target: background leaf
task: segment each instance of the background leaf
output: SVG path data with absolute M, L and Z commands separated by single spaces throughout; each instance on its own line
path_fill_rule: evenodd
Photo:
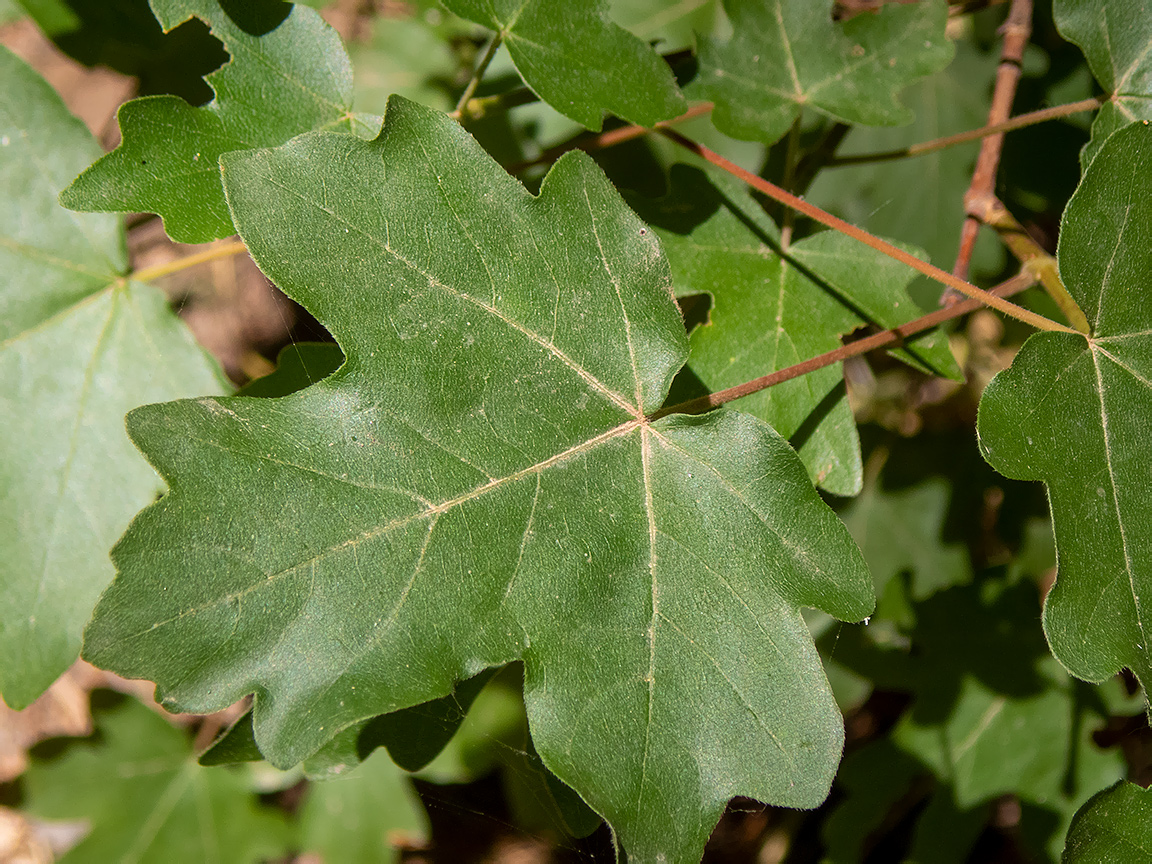
M 356 128 L 351 112 L 352 70 L 336 32 L 311 9 L 266 0 L 222 5 L 215 0 L 152 0 L 152 8 L 166 32 L 194 16 L 205 22 L 231 55 L 231 61 L 206 79 L 217 96 L 200 109 L 175 96 L 144 97 L 124 104 L 117 114 L 123 143 L 88 168 L 60 195 L 62 204 L 76 210 L 158 212 L 170 237 L 183 243 L 199 243 L 235 234 L 224 196 L 217 159 L 223 152 L 276 145 L 304 131 L 321 128 Z
M 805 198 L 880 236 L 891 237 L 924 249 L 932 262 L 951 270 L 965 213 L 957 206 L 969 185 L 980 143 L 975 142 L 914 158 L 832 168 L 817 175 Z M 909 125 L 897 129 L 854 125 L 837 152 L 842 156 L 890 150 L 979 127 L 986 121 L 988 99 L 996 72 L 996 55 L 980 50 L 967 41 L 956 42 L 955 58 L 944 71 L 911 84 L 900 97 L 916 117 Z M 979 271 L 999 272 L 1005 253 L 995 242 L 978 244 L 974 261 Z M 912 289 L 920 304 L 935 309 L 941 290 L 937 284 L 921 278 Z
M 967 551 L 961 544 L 944 542 L 942 535 L 950 491 L 948 482 L 934 477 L 908 489 L 886 490 L 877 477 L 869 482 L 866 478 L 862 494 L 840 513 L 868 562 L 878 595 L 882 595 L 889 581 L 903 572 L 909 573 L 911 594 L 916 600 L 923 600 L 939 589 L 968 582 L 971 577 L 971 566 Z
M 797 241 L 782 251 L 778 229 L 749 194 L 731 186 L 714 187 L 703 173 L 685 166 L 674 166 L 668 197 L 656 202 L 631 199 L 659 234 L 668 254 L 677 295 L 707 293 L 712 298 L 707 320 L 691 332 L 690 373 L 682 376 L 670 399 L 676 401 L 741 383 L 841 346 L 838 336 L 870 322 L 890 327 L 915 317 L 917 308 L 905 291 L 913 271 L 847 238 L 829 231 Z M 816 484 L 838 495 L 855 495 L 861 488 L 860 444 L 846 396 L 841 369 L 837 364 L 742 399 L 740 407 L 767 421 L 796 448 Z M 922 368 L 926 365 L 954 375 L 956 368 L 945 338 L 928 332 L 923 339 L 912 340 L 898 355 Z
M 61 860 L 65 864 L 105 864 L 112 861 L 163 862 L 167 864 L 202 864 L 206 861 L 256 862 L 285 854 L 288 843 L 287 828 L 282 816 L 259 805 L 246 777 L 246 771 L 198 767 L 185 733 L 133 699 L 116 710 L 97 714 L 100 739 L 74 745 L 55 761 L 34 766 L 25 776 L 29 811 L 42 818 L 88 820 L 91 832 Z
M 1058 579 L 1044 607 L 1045 631 L 1054 654 L 1075 676 L 1100 682 L 1127 665 L 1147 689 L 1152 673 L 1147 597 L 1152 589 L 1152 518 L 1145 504 L 1147 464 L 1152 461 L 1145 424 L 1152 406 L 1149 355 L 1152 316 L 1144 299 L 1152 266 L 1152 129 L 1136 124 L 1113 135 L 1097 155 L 1065 211 L 1058 257 L 1062 278 L 1092 325 L 1090 337 L 1045 332 L 1031 337 L 1009 368 L 992 380 L 981 401 L 978 431 L 984 456 L 1000 473 L 1020 479 L 1042 479 L 1048 484 L 1059 563 Z
M 824 829 L 832 861 L 861 861 L 869 852 L 867 839 L 891 814 L 924 808 L 913 836 L 909 860 L 964 862 L 989 817 L 988 806 L 1003 795 L 1014 795 L 1022 808 L 1015 836 L 1034 860 L 1056 860 L 1074 811 L 1090 794 L 1123 774 L 1122 754 L 1097 748 L 1092 737 L 1108 713 L 1095 689 L 1071 680 L 1047 654 L 1036 616 L 1039 599 L 1031 583 L 1012 583 L 1000 575 L 984 572 L 975 585 L 948 589 L 911 606 L 913 620 L 904 647 L 876 645 L 862 653 L 841 636 L 836 652 L 837 661 L 871 676 L 878 686 L 906 690 L 913 700 L 888 737 L 877 739 L 846 759 L 839 778 L 849 798 Z M 899 653 L 898 676 L 876 676 L 877 662 L 869 653 Z
M 283 148 L 229 156 L 223 162 L 229 200 L 249 248 L 266 272 L 337 337 L 348 360 L 336 374 L 290 398 L 185 401 L 136 411 L 131 434 L 170 481 L 170 494 L 144 513 L 113 554 L 122 572 L 87 629 L 86 654 L 103 665 L 156 680 L 167 705 L 199 709 L 256 690 L 255 739 L 273 764 L 292 765 L 359 720 L 439 697 L 482 668 L 522 658 L 533 741 L 545 764 L 612 824 L 625 847 L 640 859 L 697 857 L 728 798 L 739 793 L 791 805 L 812 806 L 823 799 L 839 756 L 843 728 L 798 607 L 815 605 L 841 618 L 861 618 L 871 609 L 871 583 L 848 533 L 817 497 L 796 455 L 762 422 L 735 412 L 644 421 L 660 404 L 688 349 L 659 244 L 585 155 L 561 158 L 534 199 L 447 116 L 394 96 L 376 142 L 329 134 L 304 135 Z M 228 510 L 235 518 L 204 520 L 203 506 Z
M 0 562 L 0 688 L 8 705 L 20 708 L 32 702 L 77 657 L 82 629 L 99 594 L 113 575 L 106 553 L 134 513 L 161 489 L 158 479 L 124 434 L 123 415 L 143 402 L 222 390 L 221 376 L 154 289 L 123 278 L 127 266 L 123 230 L 115 217 L 69 214 L 56 203 L 56 193 L 100 148 L 43 80 L 5 49 L 0 48 L 0 71 L 9 86 L 0 95 L 0 182 L 9 197 L 0 214 L 0 268 L 6 275 L 0 287 Z
M 912 121 L 912 114 L 896 100 L 898 91 L 917 79 L 941 70 L 952 59 L 952 45 L 945 37 L 946 5 L 938 0 L 910 4 L 886 4 L 842 22 L 832 22 L 832 0 L 725 0 L 724 5 L 734 32 L 729 40 L 706 39 L 699 47 L 699 75 L 686 91 L 690 97 L 714 101 L 713 121 L 720 130 L 733 137 L 770 143 L 782 137 L 806 105 L 839 120 L 870 125 L 901 125 Z
M 592 130 L 600 130 L 606 111 L 645 127 L 681 114 L 687 107 L 669 67 L 647 44 L 608 20 L 604 0 L 560 4 L 534 0 L 444 0 L 444 5 L 458 15 L 499 32 L 522 78 L 541 98 L 558 111 Z
M 374 754 L 354 772 L 346 776 L 312 782 L 300 814 L 301 847 L 307 852 L 318 852 L 325 864 L 370 864 L 399 861 L 398 846 L 420 846 L 426 843 L 429 831 L 427 815 L 406 774 L 389 759 L 386 751 Z

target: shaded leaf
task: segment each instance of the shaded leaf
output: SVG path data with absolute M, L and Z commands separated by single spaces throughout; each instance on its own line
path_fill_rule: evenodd
M 450 110 L 453 106 L 449 86 L 457 68 L 457 61 L 447 40 L 420 15 L 407 18 L 380 16 L 372 21 L 370 34 L 366 39 L 351 42 L 347 48 L 354 70 L 354 103 L 362 109 L 383 113 L 388 97 L 395 93 L 441 110 Z
M 291 344 L 282 349 L 277 358 L 277 367 L 272 373 L 252 381 L 238 391 L 238 395 L 269 398 L 289 395 L 323 379 L 340 367 L 345 357 L 339 347 L 332 343 L 304 343 Z
M 995 377 L 981 399 L 978 429 L 984 457 L 1000 472 L 1018 479 L 1044 480 L 1048 487 L 1059 560 L 1057 580 L 1044 606 L 1044 627 L 1054 655 L 1074 674 L 1089 681 L 1102 681 L 1127 665 L 1147 689 L 1152 677 L 1152 624 L 1147 606 L 1152 589 L 1152 512 L 1146 507 L 1147 467 L 1152 460 L 1146 421 L 1152 409 L 1152 312 L 1145 300 L 1152 268 L 1152 130 L 1137 124 L 1114 134 L 1097 155 L 1064 213 L 1058 257 L 1062 279 L 1092 325 L 1091 336 L 1044 332 L 1029 338 L 1009 369 Z
M 526 84 L 554 109 L 593 130 L 600 130 L 606 112 L 645 127 L 681 114 L 687 106 L 669 67 L 646 43 L 609 21 L 604 0 L 560 4 L 543 0 L 444 0 L 444 5 L 454 13 L 500 33 L 512 59 Z
M 390 760 L 386 752 L 377 752 L 350 775 L 311 782 L 300 813 L 300 841 L 303 851 L 319 853 L 325 864 L 371 864 L 399 861 L 398 846 L 421 846 L 426 843 L 429 831 L 427 815 L 407 775 Z
M 611 0 L 610 5 L 612 20 L 645 42 L 653 43 L 658 50 L 664 53 L 693 48 L 697 34 L 707 34 L 711 32 L 719 14 L 719 0 L 690 0 L 686 3 L 676 0 Z
M 141 95 L 173 94 L 195 105 L 210 101 L 213 92 L 202 78 L 230 59 L 218 40 L 212 37 L 202 22 L 192 19 L 164 33 L 145 0 L 18 0 L 40 28 L 65 53 L 86 66 L 107 66 L 121 73 L 139 77 Z
M 677 295 L 708 293 L 712 298 L 708 324 L 696 327 L 691 336 L 690 368 L 702 387 L 715 392 L 840 347 L 839 336 L 871 321 L 887 328 L 917 317 L 918 309 L 904 290 L 913 276 L 912 270 L 842 235 L 829 231 L 795 242 L 783 253 L 777 227 L 749 195 L 730 187 L 717 188 L 698 170 L 676 165 L 668 197 L 656 202 L 634 201 L 659 234 L 669 256 Z M 815 483 L 838 495 L 855 495 L 861 488 L 861 457 L 856 429 L 845 393 L 841 368 L 836 364 L 742 399 L 741 407 L 768 422 L 797 449 Z M 916 364 L 954 373 L 956 366 L 944 337 L 928 332 L 923 339 L 912 340 L 896 355 Z
M 61 860 L 65 864 L 102 863 L 123 861 L 201 864 L 206 861 L 256 862 L 286 854 L 287 828 L 281 815 L 260 806 L 242 771 L 197 766 L 187 735 L 135 700 L 128 700 L 121 708 L 98 717 L 99 739 L 76 744 L 54 762 L 33 766 L 24 777 L 28 810 L 38 817 L 56 819 L 86 819 L 92 831 Z
M 937 590 L 968 582 L 971 578 L 971 566 L 968 555 L 962 544 L 945 542 L 941 536 L 950 494 L 949 483 L 941 478 L 932 478 L 908 489 L 886 490 L 878 480 L 870 483 L 866 480 L 862 494 L 842 512 L 841 516 L 863 553 L 872 573 L 877 595 L 882 596 L 889 581 L 902 572 L 910 572 L 911 597 L 922 601 Z
M 846 862 L 901 798 L 901 777 L 912 795 L 929 801 L 914 838 L 912 860 L 963 860 L 987 818 L 987 806 L 1005 793 L 1015 795 L 1025 807 L 1017 833 L 1036 858 L 1056 860 L 1066 827 L 1078 806 L 1095 790 L 1124 774 L 1123 755 L 1096 747 L 1091 734 L 1106 720 L 1106 710 L 1092 688 L 1071 679 L 1046 653 L 1036 616 L 1039 600 L 1032 584 L 985 578 L 980 584 L 946 590 L 915 606 L 916 623 L 907 652 L 911 705 L 890 734 L 846 760 L 842 770 L 849 798 L 827 827 L 828 841 Z M 865 772 L 880 762 L 886 766 L 871 779 Z M 836 652 L 841 662 L 853 663 L 852 653 Z M 914 778 L 931 778 L 927 784 Z
M 81 631 L 101 590 L 113 576 L 106 553 L 136 510 L 154 498 L 162 486 L 124 434 L 123 414 L 140 403 L 222 390 L 219 375 L 156 290 L 123 278 L 127 265 L 122 228 L 117 218 L 82 216 L 65 211 L 55 202 L 58 190 L 100 151 L 96 142 L 42 79 L 5 49 L 0 49 L 0 74 L 8 85 L 0 93 L 0 185 L 8 195 L 0 226 L 0 384 L 0 585 L 0 690 L 10 707 L 27 706 L 73 662 L 79 650 Z
M 142 513 L 113 553 L 121 572 L 87 629 L 86 655 L 102 664 L 156 681 L 167 705 L 200 710 L 256 690 L 255 739 L 273 764 L 293 765 L 360 720 L 443 696 L 476 671 L 522 657 L 532 738 L 545 764 L 609 820 L 636 860 L 697 857 L 727 798 L 738 793 L 797 807 L 821 802 L 839 758 L 843 728 L 798 607 L 812 606 L 855 620 L 871 611 L 871 583 L 849 534 L 816 495 L 796 455 L 763 422 L 731 410 L 649 422 L 688 350 L 660 246 L 585 155 L 572 153 L 557 162 L 534 199 L 447 116 L 394 96 L 376 142 L 331 133 L 301 136 L 280 149 L 232 154 L 223 160 L 229 201 L 246 242 L 265 272 L 334 334 L 348 359 L 335 375 L 285 399 L 205 399 L 148 407 L 130 415 L 130 432 L 169 481 L 170 494 Z
M 222 5 L 216 0 L 152 0 L 152 8 L 165 32 L 194 16 L 205 22 L 231 55 L 232 61 L 206 78 L 216 97 L 204 107 L 194 107 L 175 96 L 146 97 L 123 104 L 117 114 L 123 143 L 81 173 L 59 198 L 65 206 L 77 210 L 158 212 L 170 237 L 183 243 L 199 243 L 235 234 L 224 196 L 217 159 L 224 152 L 277 145 L 305 131 L 321 128 L 356 128 L 351 112 L 352 70 L 336 32 L 313 10 L 265 0 Z
M 1081 48 L 1095 77 L 1108 98 L 1097 114 L 1092 127 L 1092 138 L 1081 154 L 1081 166 L 1086 168 L 1111 133 L 1132 123 L 1152 121 L 1152 9 L 1147 0 L 1055 0 L 1053 13 L 1060 34 Z
M 1120 781 L 1112 787 L 1097 794 L 1079 810 L 1069 832 L 1062 859 L 1063 864 L 1109 864 L 1120 861 L 1130 864 L 1147 864 L 1152 861 L 1152 791 L 1126 781 Z
M 806 106 L 845 122 L 885 126 L 907 124 L 914 117 L 897 99 L 897 93 L 911 82 L 944 68 L 952 58 L 952 48 L 944 33 L 947 14 L 946 3 L 937 0 L 908 4 L 890 3 L 840 22 L 832 21 L 832 0 L 723 0 L 734 31 L 730 40 L 704 39 L 699 50 L 699 75 L 686 91 L 689 96 L 714 101 L 713 120 L 720 130 L 734 137 L 770 143 L 781 138 Z

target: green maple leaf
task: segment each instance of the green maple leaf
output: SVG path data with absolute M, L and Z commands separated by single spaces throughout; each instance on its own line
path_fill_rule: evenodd
M 908 159 L 836 167 L 819 173 L 804 198 L 879 236 L 895 237 L 925 250 L 931 260 L 950 269 L 964 217 L 963 209 L 956 207 L 970 184 L 980 142 L 972 143 Z M 988 110 L 987 95 L 994 85 L 998 57 L 962 41 L 956 43 L 956 56 L 944 71 L 910 85 L 900 98 L 916 115 L 910 126 L 899 128 L 854 125 L 836 154 L 853 155 L 898 149 L 913 141 L 926 141 L 976 128 L 985 123 Z M 1001 264 L 984 265 L 981 245 L 977 246 L 976 265 L 997 272 Z M 941 291 L 935 282 L 924 285 L 934 301 Z M 994 251 L 1003 255 L 998 243 L 992 243 Z
M 336 32 L 312 9 L 268 1 L 220 4 L 217 0 L 151 0 L 152 9 L 166 32 L 194 16 L 205 22 L 233 59 L 206 79 L 216 95 L 211 103 L 196 108 L 176 96 L 143 97 L 123 104 L 117 114 L 123 143 L 89 167 L 60 195 L 63 205 L 83 211 L 142 211 L 160 214 L 169 237 L 183 243 L 200 243 L 235 234 L 224 196 L 217 159 L 224 152 L 277 145 L 302 132 L 323 128 L 359 129 L 360 120 L 351 112 L 352 69 Z
M 97 714 L 100 737 L 91 742 L 77 742 L 56 761 L 34 765 L 23 777 L 29 811 L 40 818 L 85 820 L 91 828 L 80 843 L 59 859 L 63 864 L 102 864 L 131 861 L 146 864 L 202 864 L 211 860 L 247 864 L 284 856 L 288 845 L 288 830 L 281 813 L 261 806 L 243 769 L 202 768 L 196 763 L 187 734 L 133 699 L 118 709 Z
M 734 137 L 770 143 L 780 138 L 807 106 L 841 121 L 869 125 L 900 125 L 912 121 L 912 115 L 897 99 L 898 91 L 915 80 L 943 69 L 952 58 L 952 47 L 944 32 L 948 8 L 942 0 L 930 0 L 913 4 L 885 4 L 877 10 L 858 14 L 841 23 L 832 21 L 832 0 L 723 0 L 734 34 L 728 41 L 705 39 L 699 48 L 699 75 L 686 91 L 689 96 L 714 101 L 713 119 L 718 129 Z
M 1039 599 L 1031 583 L 1009 584 L 1006 579 L 985 575 L 977 585 L 950 589 L 914 606 L 917 625 L 909 635 L 912 648 L 903 650 L 905 679 L 896 689 L 908 690 L 914 699 L 889 736 L 847 757 L 836 782 L 849 794 L 824 827 L 832 862 L 860 861 L 863 843 L 911 787 L 930 797 L 917 826 L 910 861 L 963 861 L 987 821 L 987 804 L 1004 795 L 1013 795 L 1027 807 L 1017 831 L 1021 842 L 1037 861 L 1058 855 L 1064 832 L 1078 806 L 1097 789 L 1123 775 L 1123 755 L 1096 747 L 1092 735 L 1105 722 L 1108 711 L 1093 689 L 1072 680 L 1047 652 L 1035 617 Z M 935 790 L 916 781 L 927 774 L 935 778 Z M 853 664 L 858 658 L 840 653 L 841 661 Z
M 160 292 L 128 278 L 124 231 L 116 217 L 71 214 L 56 203 L 57 191 L 100 151 L 96 141 L 40 77 L 6 50 L 0 50 L 0 72 L 8 85 L 0 95 L 0 185 L 8 196 L 0 220 L 0 366 L 0 585 L 0 690 L 10 707 L 26 706 L 71 664 L 79 650 L 81 631 L 99 594 L 114 574 L 106 553 L 136 510 L 153 499 L 162 486 L 124 434 L 123 414 L 141 403 L 222 390 L 218 372 L 170 310 Z
M 300 812 L 301 849 L 320 853 L 323 861 L 342 864 L 376 864 L 399 861 L 398 845 L 417 846 L 427 843 L 429 831 L 427 815 L 406 773 L 396 766 L 385 752 L 377 752 L 350 775 L 312 781 Z
M 554 0 L 444 0 L 444 5 L 454 13 L 498 32 L 525 83 L 553 108 L 590 129 L 599 131 L 606 111 L 645 127 L 681 114 L 687 106 L 669 67 L 647 44 L 607 19 L 605 0 L 586 0 L 576 3 L 559 3 Z
M 981 399 L 978 429 L 983 455 L 1001 474 L 1018 479 L 1042 480 L 1047 484 L 1059 561 L 1058 579 L 1045 604 L 1044 625 L 1053 653 L 1076 677 L 1099 682 L 1128 666 L 1147 688 L 1152 679 L 1152 512 L 1147 508 L 1148 466 L 1152 459 L 1147 419 L 1152 415 L 1152 312 L 1146 300 L 1152 266 L 1152 129 L 1135 124 L 1112 135 L 1093 161 L 1064 213 L 1058 255 L 1061 277 L 1091 323 L 1090 336 L 1055 333 L 1036 334 L 1027 341 L 1010 368 L 994 378 Z
M 242 236 L 266 273 L 334 333 L 348 359 L 335 375 L 284 399 L 201 399 L 139 409 L 128 418 L 131 435 L 169 482 L 170 494 L 142 513 L 113 552 L 120 573 L 86 631 L 86 656 L 100 665 L 156 681 L 166 705 L 204 711 L 255 691 L 254 727 L 260 750 L 276 765 L 293 765 L 360 720 L 440 697 L 483 668 L 522 659 L 533 742 L 547 766 L 611 822 L 634 860 L 696 860 L 727 799 L 736 794 L 807 808 L 823 800 L 840 755 L 842 725 L 799 608 L 815 605 L 840 618 L 859 619 L 873 606 L 870 578 L 846 530 L 817 496 L 792 449 L 761 421 L 733 410 L 650 421 L 688 350 L 659 241 L 630 211 L 587 156 L 573 153 L 557 162 L 534 199 L 448 117 L 394 96 L 377 141 L 324 133 L 301 136 L 282 148 L 231 154 L 222 160 L 229 201 Z
M 688 3 L 672 2 L 665 0 L 610 0 L 611 18 L 621 26 L 641 39 L 654 45 L 664 52 L 692 49 L 696 34 L 711 32 L 719 14 L 719 0 L 692 0 Z
M 971 566 L 967 552 L 960 543 L 946 542 L 942 539 L 944 521 L 951 495 L 950 484 L 941 478 L 931 478 L 906 489 L 893 490 L 884 488 L 879 481 L 865 483 L 863 493 L 842 512 L 841 516 L 864 554 L 874 578 L 877 595 L 882 596 L 889 581 L 904 571 L 911 574 L 911 596 L 918 600 L 924 599 L 939 589 L 971 581 Z
M 1091 162 L 1106 139 L 1117 130 L 1132 123 L 1152 121 L 1152 10 L 1146 0 L 1056 0 L 1053 13 L 1059 32 L 1083 51 L 1093 74 L 1107 95 L 1107 100 L 1098 112 L 1092 127 L 1092 138 L 1081 154 L 1082 168 Z
M 642 213 L 655 225 L 669 256 L 677 294 L 709 293 L 713 301 L 708 323 L 695 328 L 691 337 L 690 370 L 709 391 L 718 391 L 840 347 L 839 335 L 871 322 L 888 328 L 917 317 L 919 310 L 905 290 L 914 274 L 910 269 L 842 235 L 827 231 L 799 241 L 782 250 L 778 228 L 749 195 L 730 186 L 719 190 L 700 172 L 679 165 L 673 169 L 671 193 L 660 202 L 638 202 Z M 745 398 L 740 406 L 771 424 L 781 435 L 792 440 L 816 484 L 838 495 L 856 495 L 861 489 L 862 470 L 858 435 L 845 393 L 841 368 L 833 365 Z M 907 363 L 954 376 L 957 370 L 944 336 L 930 331 L 895 353 Z
M 1152 791 L 1126 781 L 1120 781 L 1114 786 L 1097 794 L 1080 809 L 1069 831 L 1062 859 L 1066 864 L 1110 864 L 1121 861 L 1131 864 L 1151 864 L 1152 854 Z

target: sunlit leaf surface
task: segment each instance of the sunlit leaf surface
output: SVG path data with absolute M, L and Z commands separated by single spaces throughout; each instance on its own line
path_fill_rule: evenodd
M 731 795 L 811 808 L 823 800 L 839 759 L 843 728 L 799 607 L 858 621 L 872 609 L 872 586 L 858 551 L 842 525 L 818 498 L 797 456 L 764 422 L 733 410 L 650 421 L 689 348 L 658 239 L 633 215 L 586 155 L 559 160 L 534 199 L 448 117 L 395 96 L 377 142 L 333 134 L 305 135 L 278 149 L 232 154 L 222 160 L 229 202 L 243 238 L 266 273 L 334 333 L 348 360 L 333 376 L 284 399 L 202 399 L 141 408 L 128 419 L 131 435 L 169 482 L 170 494 L 141 514 L 113 554 L 121 572 L 87 630 L 86 655 L 101 665 L 156 681 L 167 706 L 207 711 L 255 690 L 255 739 L 271 762 L 292 765 L 359 720 L 446 695 L 456 681 L 517 658 L 525 663 L 525 698 L 534 744 L 547 766 L 609 821 L 635 860 L 694 860 Z

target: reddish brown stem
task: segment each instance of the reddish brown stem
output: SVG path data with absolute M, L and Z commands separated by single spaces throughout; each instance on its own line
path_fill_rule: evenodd
M 711 150 L 671 129 L 661 128 L 662 134 L 714 165 L 730 173 L 764 194 L 819 222 L 859 241 L 943 284 L 956 288 L 959 292 L 1039 329 L 1067 332 L 1077 331 L 1011 303 L 996 295 L 983 290 L 937 267 L 914 256 L 886 241 L 813 205 L 733 163 Z
M 636 125 L 628 125 L 594 135 L 583 133 L 570 140 L 543 151 L 536 159 L 513 164 L 506 169 L 511 173 L 517 173 L 529 167 L 553 162 L 565 153 L 575 149 L 587 151 L 609 148 L 643 136 L 654 129 L 661 129 L 709 113 L 713 108 L 713 103 L 705 102 L 690 107 L 684 114 L 657 124 L 652 128 Z
M 1003 122 L 915 144 L 900 149 L 833 157 L 826 162 L 827 167 L 837 167 L 856 164 L 881 162 L 921 156 L 997 134 L 1015 130 L 1048 121 L 1099 108 L 1103 101 L 1098 96 L 1076 102 L 1054 106 L 1018 115 Z
M 1005 122 L 1009 118 L 1021 72 L 1022 58 L 1031 34 L 1032 0 L 1013 0 L 1003 27 L 1003 45 L 987 126 L 993 126 Z M 967 279 L 972 254 L 981 223 L 977 213 L 986 206 L 989 198 L 994 196 L 996 176 L 1002 148 L 1004 132 L 985 137 L 982 141 L 977 163 L 970 186 L 964 198 L 966 216 L 962 228 L 959 248 L 952 273 L 960 279 Z M 941 299 L 945 303 L 956 300 L 953 292 L 946 289 Z
M 947 307 L 943 307 L 898 327 L 863 338 L 836 349 L 742 384 L 658 410 L 647 419 L 652 421 L 674 413 L 695 414 L 706 412 L 726 403 L 749 395 L 828 366 L 877 349 L 900 345 L 907 338 L 978 309 L 985 304 L 975 299 L 966 299 Z M 1026 270 L 992 289 L 992 293 L 998 297 L 1011 296 L 1035 284 L 1036 277 Z

